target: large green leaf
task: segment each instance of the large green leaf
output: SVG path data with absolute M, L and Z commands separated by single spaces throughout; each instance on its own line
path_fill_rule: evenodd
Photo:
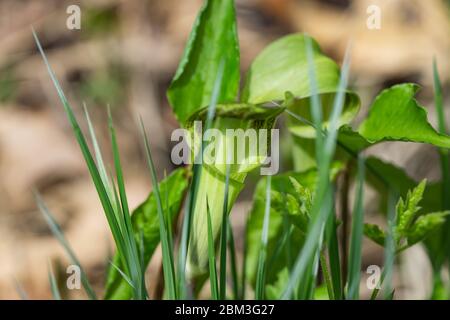
M 210 103 L 214 85 L 218 71 L 222 62 L 225 72 L 223 76 L 221 90 L 219 90 L 218 103 L 235 102 L 238 93 L 240 73 L 239 58 L 239 44 L 237 35 L 234 0 L 226 0 L 216 1 L 206 0 L 196 20 L 192 30 L 181 61 L 167 93 L 168 98 L 181 125 L 197 110 L 206 106 Z
M 376 98 L 370 110 L 369 115 L 359 128 L 359 134 L 372 143 L 383 141 L 406 141 L 427 143 L 441 147 L 450 148 L 450 137 L 446 135 L 438 133 L 429 123 L 427 119 L 427 112 L 417 101 L 414 97 L 419 88 L 416 84 L 407 83 L 394 86 L 381 92 Z
M 160 241 L 159 219 L 158 219 L 156 199 L 152 191 L 146 200 L 137 208 L 134 211 L 131 218 L 136 240 L 139 243 L 142 234 L 144 249 L 144 259 L 145 265 L 147 265 Z M 184 168 L 179 168 L 158 184 L 164 208 L 168 205 L 168 211 L 164 210 L 165 219 L 172 222 L 176 218 L 188 185 L 188 171 Z M 106 286 L 105 299 L 129 299 L 132 295 L 132 289 L 120 274 L 116 267 L 109 268 Z M 113 259 L 113 263 L 120 268 L 122 267 L 120 257 L 116 254 Z
M 290 101 L 288 108 L 306 119 L 311 120 L 309 103 L 312 92 L 306 50 L 306 41 L 311 39 L 313 55 L 313 63 L 317 88 L 316 92 L 321 95 L 323 110 L 325 117 L 331 112 L 334 96 L 337 91 L 340 74 L 338 65 L 322 53 L 319 46 L 315 40 L 303 34 L 292 34 L 284 37 L 272 43 L 259 54 L 252 64 L 248 72 L 242 95 L 242 102 L 261 103 L 272 101 L 284 101 L 286 92 L 290 92 L 295 98 Z M 347 92 L 344 108 L 339 123 L 346 124 L 355 116 L 359 108 L 360 101 L 355 93 Z M 296 135 L 313 137 L 315 130 L 306 124 L 293 120 L 289 125 L 291 131 L 295 131 Z

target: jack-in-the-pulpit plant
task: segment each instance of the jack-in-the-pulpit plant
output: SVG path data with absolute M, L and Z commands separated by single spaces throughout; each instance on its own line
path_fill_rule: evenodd
M 410 83 L 398 84 L 384 90 L 371 103 L 367 117 L 356 127 L 352 123 L 361 106 L 359 95 L 347 86 L 351 72 L 351 48 L 347 51 L 342 67 L 322 52 L 318 43 L 307 34 L 290 34 L 271 43 L 253 61 L 244 78 L 240 80 L 240 53 L 234 0 L 205 0 L 193 27 L 175 75 L 167 91 L 167 97 L 179 125 L 195 138 L 188 140 L 188 156 L 195 160 L 188 165 L 180 167 L 158 183 L 145 128 L 153 124 L 140 123 L 154 189 L 145 201 L 130 214 L 117 143 L 111 115 L 109 121 L 114 162 L 115 178 L 106 170 L 92 124 L 86 111 L 93 154 L 35 34 L 35 39 L 81 148 L 107 218 L 117 249 L 109 268 L 105 285 L 104 299 L 144 299 L 153 298 L 146 290 L 145 271 L 159 243 L 162 249 L 162 288 L 155 298 L 182 299 L 204 297 L 210 293 L 212 299 L 361 299 L 359 288 L 361 276 L 363 234 L 385 248 L 385 263 L 379 283 L 382 288 L 373 290 L 372 297 L 396 298 L 391 279 L 397 254 L 420 242 L 427 248 L 434 272 L 433 298 L 448 298 L 450 293 L 440 274 L 450 256 L 449 217 L 449 170 L 448 153 L 450 138 L 446 133 L 440 84 L 436 64 L 434 65 L 436 106 L 440 117 L 439 133 L 428 121 L 426 111 L 415 98 L 419 85 Z M 364 150 L 386 141 L 425 143 L 435 146 L 442 159 L 443 180 L 426 185 L 409 178 L 402 169 L 372 156 L 366 158 Z M 229 216 L 251 172 L 266 166 L 271 149 L 278 148 L 271 133 L 280 117 L 285 117 L 286 137 L 292 168 L 261 176 L 254 192 L 252 209 L 248 213 L 243 252 L 235 252 L 234 239 L 236 230 L 232 229 Z M 364 190 L 368 184 L 376 190 L 380 200 L 379 211 L 386 214 L 387 226 L 384 230 L 376 225 L 364 224 Z M 337 182 L 344 178 L 356 181 L 350 231 L 346 234 L 341 231 L 349 212 L 337 212 L 336 197 L 350 197 L 349 187 L 337 189 Z M 49 211 L 38 196 L 38 202 L 55 234 L 67 249 L 72 262 L 79 264 Z M 254 130 L 257 144 L 265 148 L 248 147 L 248 140 L 227 134 L 228 130 L 243 132 Z M 96 297 L 86 277 L 82 283 L 90 299 Z M 204 139 L 204 133 L 213 128 L 215 139 Z M 55 298 L 59 297 L 54 277 L 50 277 Z M 243 162 L 236 162 L 237 149 L 242 151 Z M 215 151 L 202 158 L 214 142 Z M 202 289 L 209 280 L 210 288 L 207 294 Z M 345 237 L 351 245 L 341 247 Z

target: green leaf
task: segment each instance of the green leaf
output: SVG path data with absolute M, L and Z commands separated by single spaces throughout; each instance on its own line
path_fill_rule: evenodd
M 397 205 L 397 227 L 396 232 L 403 236 L 415 219 L 417 212 L 421 209 L 418 205 L 422 199 L 423 195 L 426 185 L 426 180 L 423 180 L 419 185 L 407 194 L 405 201 L 400 199 Z
M 431 232 L 440 226 L 445 222 L 445 217 L 450 214 L 450 211 L 431 213 L 424 215 L 420 216 L 415 222 L 407 234 L 407 238 L 408 246 L 411 246 L 421 241 L 431 234 Z
M 381 230 L 379 226 L 374 224 L 364 224 L 364 235 L 376 243 L 384 247 L 386 238 L 385 231 Z
M 277 300 L 282 294 L 289 280 L 289 271 L 286 267 L 279 271 L 276 277 L 276 281 L 272 284 L 267 285 L 265 293 L 268 300 Z
M 239 44 L 237 34 L 234 0 L 224 0 L 220 1 L 206 0 L 195 22 L 182 58 L 167 94 L 175 114 L 181 125 L 197 110 L 206 106 L 210 103 L 216 77 L 221 63 L 226 71 L 223 76 L 222 86 L 218 98 L 218 103 L 234 102 L 237 97 L 239 86 L 240 69 L 239 62 Z
M 406 141 L 428 143 L 440 147 L 450 148 L 450 137 L 446 135 L 438 133 L 429 123 L 427 119 L 427 112 L 417 101 L 414 97 L 419 88 L 416 84 L 407 83 L 394 86 L 381 92 L 375 100 L 370 110 L 369 116 L 361 125 L 358 130 L 361 135 L 369 141 L 373 143 L 381 141 Z
M 321 97 L 323 107 L 324 119 L 331 115 L 334 97 L 338 89 L 340 73 L 338 65 L 334 61 L 323 54 L 317 42 L 310 37 L 302 34 L 292 34 L 284 37 L 272 43 L 259 54 L 253 62 L 247 75 L 242 95 L 242 102 L 254 103 L 256 104 L 271 101 L 284 101 L 286 92 L 290 92 L 295 98 L 290 99 L 288 106 L 290 110 L 311 121 L 312 117 L 309 106 L 310 98 L 313 94 L 309 78 L 309 71 L 306 47 L 307 40 L 312 41 L 312 61 L 316 79 L 316 91 Z M 339 125 L 348 123 L 358 113 L 360 102 L 358 96 L 351 92 L 347 92 L 343 112 L 339 119 Z M 295 135 L 311 137 L 315 136 L 315 130 L 308 125 L 295 122 L 288 122 L 290 129 Z M 325 120 L 324 125 L 328 125 Z
M 144 264 L 147 265 L 155 250 L 160 241 L 159 221 L 157 211 L 157 205 L 155 196 L 152 191 L 146 200 L 137 208 L 133 212 L 131 218 L 135 237 L 138 242 L 139 235 L 142 231 L 144 247 Z M 174 221 L 179 211 L 188 184 L 187 173 L 187 169 L 183 168 L 179 168 L 165 179 L 159 183 L 159 190 L 164 203 L 166 202 L 165 196 L 168 195 L 168 203 L 170 214 L 165 210 L 164 212 L 166 221 Z M 132 291 L 130 287 L 115 268 L 109 268 L 106 287 L 105 299 L 128 299 L 132 296 Z M 122 263 L 117 253 L 112 262 L 122 268 Z

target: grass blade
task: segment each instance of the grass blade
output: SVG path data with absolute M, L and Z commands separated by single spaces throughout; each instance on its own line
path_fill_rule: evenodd
M 221 232 L 220 243 L 220 299 L 222 300 L 226 299 L 226 285 L 227 263 L 227 249 L 228 229 L 227 225 L 228 217 L 228 207 L 229 189 L 230 169 L 230 165 L 227 165 L 226 171 L 226 175 L 224 196 L 222 218 Z
M 21 300 L 29 300 L 28 294 L 26 292 L 23 287 L 18 281 L 18 280 L 14 278 L 13 280 L 16 291 L 19 296 Z
M 63 247 L 70 260 L 72 264 L 76 265 L 80 268 L 81 276 L 81 281 L 84 288 L 87 294 L 90 299 L 97 299 L 96 295 L 90 284 L 85 272 L 80 263 L 73 250 L 68 242 L 65 237 L 60 227 L 47 207 L 39 194 L 35 192 L 35 198 L 39 209 L 43 215 L 46 221 L 49 226 L 51 231 L 56 238 Z
M 218 287 L 218 283 L 216 267 L 215 248 L 213 235 L 212 228 L 210 210 L 208 200 L 207 201 L 207 212 L 208 234 L 208 247 L 209 261 L 210 279 L 211 295 L 214 300 L 218 300 L 220 296 Z
M 439 133 L 443 134 L 447 134 L 447 125 L 446 125 L 443 101 L 442 87 L 438 71 L 436 59 L 433 59 L 433 68 L 434 90 L 434 94 L 435 106 L 438 117 L 438 125 Z M 442 192 L 442 197 L 443 209 L 450 210 L 450 157 L 448 149 L 441 148 L 439 150 L 441 166 L 442 180 L 443 185 Z M 445 240 L 444 248 L 447 253 L 447 260 L 450 261 L 450 218 L 447 217 L 447 220 L 443 228 L 445 232 L 444 242 Z M 441 274 L 435 274 L 435 279 L 439 279 Z M 450 286 L 448 289 L 448 297 L 450 300 Z M 450 272 L 450 264 L 448 269 Z M 440 272 L 440 270 L 436 272 L 434 273 Z
M 131 287 L 135 290 L 135 287 L 133 282 L 118 266 L 111 261 L 110 262 L 111 266 L 119 272 L 119 273 L 122 277 L 130 286 Z
M 331 276 L 334 293 L 333 295 L 335 299 L 339 300 L 343 298 L 342 284 L 341 267 L 339 249 L 339 242 L 337 236 L 336 216 L 334 212 L 329 218 L 329 222 L 327 226 L 329 238 L 328 243 L 328 255 L 330 266 L 330 276 Z
M 229 218 L 227 219 L 228 237 L 228 249 L 230 253 L 230 264 L 232 281 L 233 293 L 233 299 L 238 301 L 239 297 L 239 282 L 237 270 L 237 262 L 235 246 L 234 235 L 231 223 Z
M 364 203 L 363 199 L 364 191 L 364 179 L 365 175 L 364 170 L 364 159 L 360 156 L 358 160 L 358 171 L 356 195 L 352 219 L 352 224 L 349 259 L 348 266 L 349 266 L 347 280 L 348 278 L 348 291 L 347 298 L 353 300 L 359 299 L 359 288 L 361 275 L 361 271 L 363 230 Z
M 323 250 L 320 255 L 320 264 L 322 268 L 323 277 L 324 277 L 327 289 L 328 295 L 330 300 L 335 300 L 334 291 L 330 273 L 328 268 L 326 258 Z
M 162 248 L 163 262 L 164 277 L 168 295 L 168 298 L 173 300 L 177 298 L 177 294 L 175 274 L 173 255 L 171 255 L 168 233 L 167 234 L 166 223 L 164 217 L 163 207 L 160 194 L 156 173 L 156 171 L 152 157 L 146 131 L 141 117 L 140 119 L 141 131 L 143 136 L 146 152 L 149 167 L 156 201 L 160 228 L 160 236 Z
M 256 276 L 256 280 L 255 299 L 260 300 L 264 299 L 265 282 L 266 270 L 266 260 L 267 250 L 268 236 L 270 216 L 271 196 L 271 176 L 269 175 L 266 180 L 266 198 L 264 218 L 263 223 L 263 227 L 261 237 L 261 246 L 259 254 L 258 263 L 258 267 Z
M 384 283 L 384 293 L 386 298 L 392 297 L 392 279 L 395 257 L 395 246 L 394 233 L 396 222 L 395 206 L 397 198 L 396 194 L 391 190 L 389 190 L 388 199 L 388 226 L 386 239 L 385 250 L 385 255 L 384 270 L 385 276 L 383 277 Z
M 61 297 L 61 296 L 57 283 L 56 279 L 54 275 L 52 267 L 49 261 L 48 267 L 49 271 L 48 272 L 48 277 L 52 294 L 54 299 L 57 300 L 62 300 Z
M 122 219 L 119 220 L 119 225 L 121 228 L 127 254 L 126 259 L 128 267 L 129 276 L 134 284 L 133 287 L 135 290 L 135 298 L 141 300 L 145 300 L 147 296 L 145 285 L 144 273 L 143 275 L 142 270 L 140 255 L 134 236 L 125 188 L 125 184 L 121 164 L 117 140 L 110 110 L 108 108 L 108 120 L 112 146 L 114 162 L 121 207 Z

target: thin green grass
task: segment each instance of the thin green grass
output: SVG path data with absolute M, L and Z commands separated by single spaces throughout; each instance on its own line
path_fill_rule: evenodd
M 220 297 L 217 275 L 216 264 L 215 250 L 214 239 L 212 229 L 210 209 L 209 204 L 207 199 L 207 212 L 208 234 L 208 247 L 209 263 L 210 281 L 211 295 L 214 300 L 218 300 Z
M 72 264 L 77 265 L 80 269 L 81 277 L 81 281 L 86 293 L 90 299 L 97 299 L 95 292 L 91 286 L 86 274 L 79 261 L 77 257 L 69 243 L 66 239 L 59 225 L 48 208 L 47 207 L 39 194 L 35 193 L 36 202 L 40 211 L 43 215 L 51 231 L 60 244 L 61 244 L 69 258 Z
M 258 260 L 258 265 L 257 269 L 256 280 L 255 299 L 260 300 L 264 299 L 264 294 L 266 277 L 267 259 L 266 260 L 267 252 L 268 237 L 270 217 L 271 195 L 271 176 L 269 175 L 266 179 L 266 198 L 263 225 L 261 236 L 261 243 Z
M 157 179 L 156 175 L 156 171 L 152 157 L 148 139 L 142 119 L 140 119 L 140 123 L 145 146 L 148 163 L 150 170 L 151 176 L 157 207 L 159 222 L 161 243 L 162 245 L 163 265 L 165 285 L 169 299 L 176 299 L 177 295 L 176 280 L 175 275 L 174 258 L 170 249 L 171 245 L 169 236 L 166 228 L 167 224 L 164 218 L 164 212 Z
M 363 202 L 365 176 L 364 169 L 364 161 L 361 155 L 358 160 L 358 168 L 357 187 L 354 208 L 352 218 L 350 249 L 348 267 L 349 265 L 347 280 L 348 278 L 348 287 L 347 298 L 354 300 L 359 299 L 359 289 L 361 274 L 362 249 L 364 214 L 364 200 Z
M 239 281 L 237 269 L 237 258 L 235 246 L 234 235 L 231 223 L 229 216 L 227 220 L 228 240 L 228 247 L 230 259 L 230 264 L 233 294 L 233 299 L 238 301 L 239 297 Z
M 50 262 L 48 264 L 48 277 L 50 285 L 51 290 L 54 300 L 62 300 L 60 292 L 58 286 L 57 281 L 53 272 L 53 269 Z
M 134 295 L 134 299 L 146 299 L 146 294 L 144 280 L 144 276 L 141 272 L 142 268 L 139 263 L 137 248 L 131 228 L 128 206 L 125 193 L 124 183 L 120 166 L 119 154 L 110 116 L 110 130 L 113 147 L 115 165 L 120 197 L 120 205 L 117 203 L 115 209 L 112 200 L 108 194 L 108 188 L 104 183 L 102 177 L 90 151 L 84 136 L 72 109 L 49 63 L 36 34 L 33 29 L 33 35 L 38 48 L 66 113 L 85 160 L 96 189 L 110 227 L 117 249 L 125 267 L 125 272 L 133 282 L 135 290 Z
M 223 205 L 222 218 L 220 238 L 220 265 L 219 286 L 220 294 L 219 296 L 221 300 L 226 299 L 226 292 L 227 262 L 227 253 L 228 231 L 228 206 L 230 174 L 230 165 L 227 165 L 226 171 L 225 186 Z

